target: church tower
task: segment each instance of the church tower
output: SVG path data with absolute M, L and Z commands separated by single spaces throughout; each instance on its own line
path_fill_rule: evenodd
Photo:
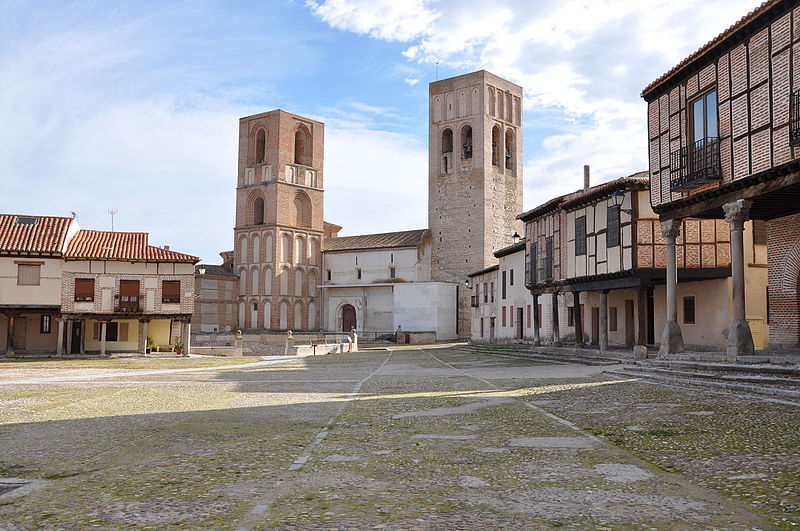
M 470 333 L 469 291 L 462 286 L 468 275 L 496 263 L 494 251 L 512 244 L 511 235 L 522 228 L 515 216 L 522 211 L 522 87 L 482 70 L 477 72 L 433 82 L 429 87 L 429 226 L 432 238 L 432 280 L 458 283 L 459 287 L 458 306 L 458 335 L 467 338 Z
M 239 325 L 240 329 L 299 330 L 319 330 L 319 297 L 317 288 L 322 265 L 323 209 L 323 151 L 324 125 L 320 122 L 279 110 L 240 118 L 238 175 L 236 198 L 236 222 L 234 230 L 234 272 L 239 275 Z

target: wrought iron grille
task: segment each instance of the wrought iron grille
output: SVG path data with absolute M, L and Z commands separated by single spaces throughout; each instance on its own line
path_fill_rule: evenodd
M 722 174 L 720 159 L 720 143 L 718 137 L 708 137 L 672 152 L 670 159 L 670 183 L 671 191 L 676 192 L 689 190 L 713 181 L 721 180 Z
M 789 141 L 791 146 L 795 146 L 800 145 L 800 89 L 791 94 L 790 99 L 790 122 Z

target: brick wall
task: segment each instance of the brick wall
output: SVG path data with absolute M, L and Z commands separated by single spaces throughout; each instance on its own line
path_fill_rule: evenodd
M 767 225 L 767 242 L 769 269 L 768 273 L 769 283 L 769 325 L 770 347 L 800 347 L 800 297 L 798 293 L 800 286 L 800 214 L 769 221 Z

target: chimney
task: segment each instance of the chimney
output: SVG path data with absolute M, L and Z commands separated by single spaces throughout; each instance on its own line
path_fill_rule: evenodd
M 584 193 L 586 190 L 587 192 L 590 187 L 590 166 L 588 165 L 584 165 L 583 167 L 584 179 L 584 189 L 583 187 Z
M 164 244 L 163 249 L 168 251 L 170 250 L 170 246 L 169 245 L 165 245 Z

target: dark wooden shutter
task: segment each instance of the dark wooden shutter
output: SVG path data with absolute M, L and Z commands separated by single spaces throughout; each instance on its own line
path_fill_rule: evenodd
M 167 303 L 176 303 L 180 302 L 180 281 L 162 281 L 162 302 Z
M 98 322 L 94 322 L 93 327 L 93 339 L 98 341 L 99 337 L 100 323 Z
M 119 326 L 118 341 L 128 341 L 128 337 L 129 323 L 120 323 Z
M 75 288 L 74 301 L 94 301 L 94 279 L 75 279 Z

